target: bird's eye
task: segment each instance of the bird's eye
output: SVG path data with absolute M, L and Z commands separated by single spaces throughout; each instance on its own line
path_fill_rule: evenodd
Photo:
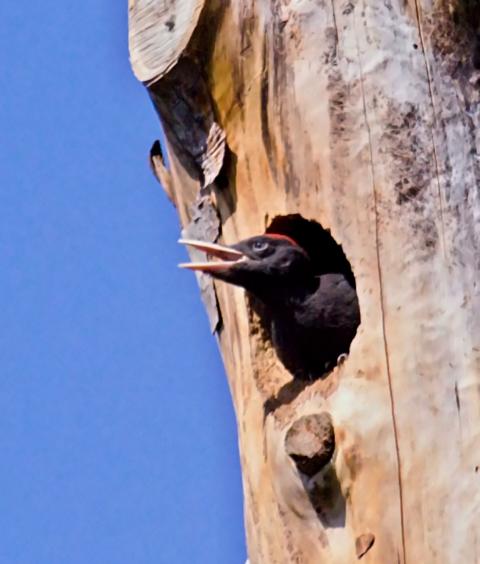
M 259 252 L 265 251 L 268 247 L 268 243 L 264 241 L 256 240 L 258 241 L 254 241 L 252 245 L 253 250 Z

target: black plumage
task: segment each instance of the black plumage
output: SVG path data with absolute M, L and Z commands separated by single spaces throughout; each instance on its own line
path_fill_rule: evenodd
M 360 315 L 357 296 L 351 274 L 340 272 L 325 272 L 313 263 L 306 251 L 292 239 L 283 235 L 268 234 L 249 238 L 229 247 L 195 241 L 181 241 L 221 260 L 181 265 L 191 269 L 206 272 L 218 279 L 243 287 L 262 303 L 272 342 L 281 361 L 296 377 L 304 379 L 315 379 L 326 373 L 336 364 L 339 357 L 347 353 L 360 321 Z

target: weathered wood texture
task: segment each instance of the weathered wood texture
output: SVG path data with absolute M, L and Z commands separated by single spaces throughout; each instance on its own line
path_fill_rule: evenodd
M 188 24 L 176 34 L 181 57 L 148 75 L 135 46 L 150 40 L 150 53 L 160 53 L 173 32 L 152 12 L 147 25 L 139 26 L 130 7 L 130 31 L 134 69 L 148 87 L 166 130 L 169 162 L 168 185 L 184 226 L 189 224 L 200 194 L 207 209 L 215 211 L 222 240 L 228 243 L 263 231 L 273 217 L 296 212 L 329 228 L 350 259 L 356 277 L 362 320 L 348 359 L 324 379 L 303 387 L 288 386 L 291 377 L 280 365 L 242 291 L 220 283 L 215 286 L 223 322 L 218 334 L 237 414 L 245 500 L 245 518 L 251 564 L 328 562 L 342 564 L 362 560 L 369 563 L 479 563 L 480 559 L 480 195 L 479 119 L 480 77 L 474 67 L 475 31 L 465 13 L 467 4 L 424 0 L 370 0 L 206 1 L 194 31 Z M 287 452 L 285 438 L 292 425 L 303 416 L 324 413 L 330 416 L 335 436 L 335 454 L 328 468 L 317 481 L 302 479 Z M 195 10 L 199 1 L 133 2 L 168 7 L 171 16 Z M 279 393 L 276 409 L 265 411 Z

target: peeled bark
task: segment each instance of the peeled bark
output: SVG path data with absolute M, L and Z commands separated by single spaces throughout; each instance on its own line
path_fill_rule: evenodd
M 348 358 L 325 377 L 305 384 L 295 382 L 277 358 L 259 316 L 242 290 L 201 278 L 202 289 L 223 356 L 237 415 L 245 501 L 245 518 L 250 564 L 348 562 L 360 559 L 372 563 L 480 563 L 480 159 L 479 155 L 480 75 L 476 69 L 476 2 L 290 0 L 248 1 L 130 0 L 130 46 L 134 72 L 147 86 L 165 130 L 169 165 L 165 165 L 158 143 L 152 150 L 152 165 L 169 192 L 189 236 L 230 243 L 264 231 L 276 217 L 277 226 L 288 226 L 291 213 L 319 223 L 341 244 L 355 275 L 362 319 Z

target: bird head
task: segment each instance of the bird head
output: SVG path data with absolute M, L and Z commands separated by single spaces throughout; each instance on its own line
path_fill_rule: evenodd
M 216 260 L 179 264 L 180 267 L 203 272 L 223 281 L 242 287 L 261 298 L 273 297 L 296 286 L 300 286 L 313 278 L 313 271 L 311 262 L 306 252 L 291 238 L 283 235 L 271 234 L 267 234 L 249 238 L 230 246 L 191 240 L 182 240 L 178 242 L 204 252 Z

